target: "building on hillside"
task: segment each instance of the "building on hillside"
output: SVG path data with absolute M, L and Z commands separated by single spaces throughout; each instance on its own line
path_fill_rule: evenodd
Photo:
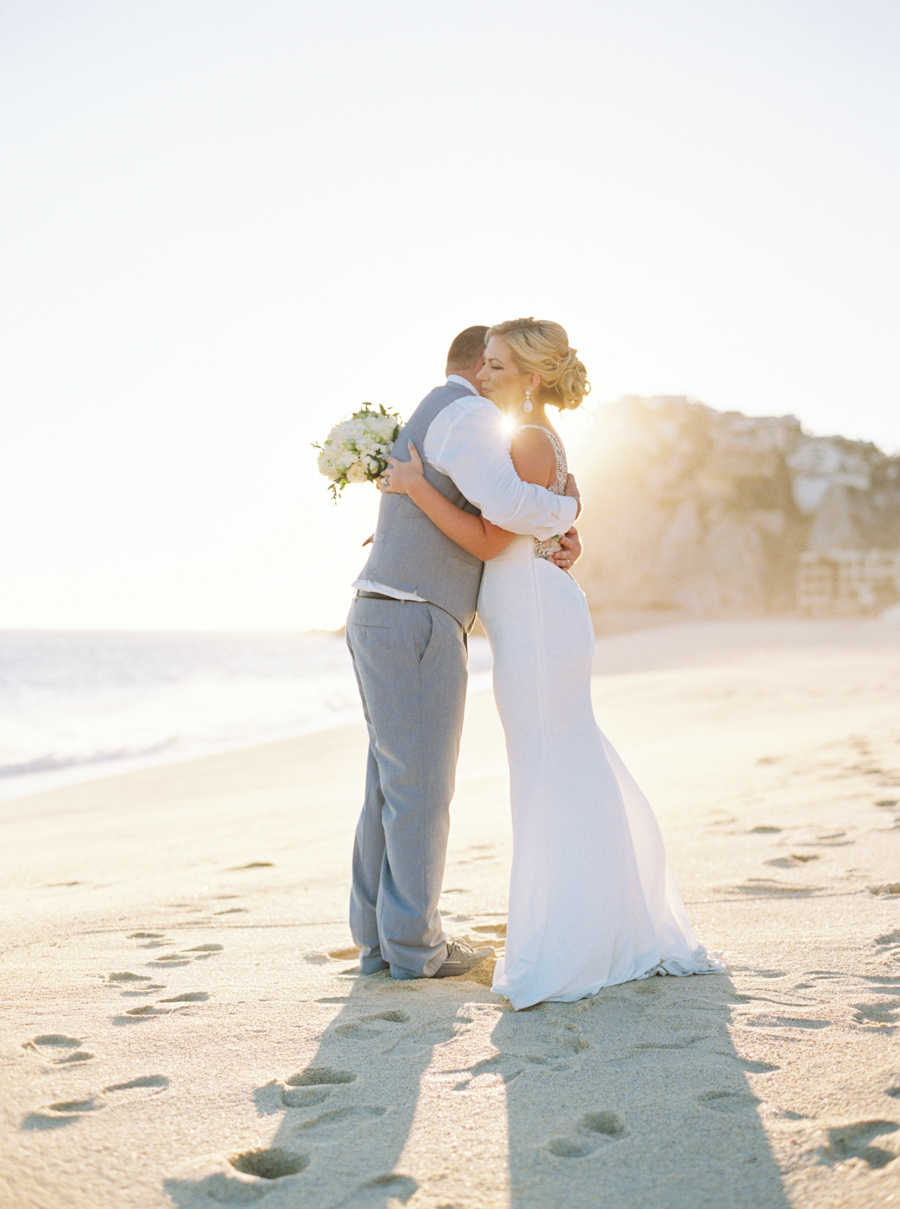
M 900 599 L 900 551 L 866 550 L 837 550 L 824 553 L 809 551 L 801 553 L 797 567 L 796 586 L 797 605 L 800 611 L 815 616 L 866 612 L 886 607 Z

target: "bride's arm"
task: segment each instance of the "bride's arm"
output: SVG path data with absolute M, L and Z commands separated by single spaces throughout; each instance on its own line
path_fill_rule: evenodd
M 390 468 L 382 480 L 384 491 L 407 494 L 413 501 L 446 536 L 479 559 L 487 562 L 505 550 L 515 535 L 496 526 L 482 516 L 477 516 L 460 509 L 445 497 L 424 478 L 422 461 L 415 446 L 409 442 L 410 462 L 400 462 L 393 458 L 388 459 Z M 547 487 L 555 472 L 555 455 L 545 438 L 531 430 L 525 430 L 514 435 L 511 452 L 516 473 L 524 481 Z
M 508 546 L 515 535 L 494 525 L 481 516 L 469 513 L 457 507 L 424 478 L 423 464 L 415 445 L 409 442 L 410 462 L 401 462 L 394 458 L 389 458 L 389 469 L 381 479 L 383 493 L 405 493 L 445 535 L 472 555 L 484 561 L 494 558 Z

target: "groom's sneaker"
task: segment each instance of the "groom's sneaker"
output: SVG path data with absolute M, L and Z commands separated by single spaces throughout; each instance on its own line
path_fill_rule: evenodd
M 416 973 L 392 964 L 390 968 L 392 978 L 396 980 L 411 980 L 425 978 L 443 978 L 463 975 L 487 958 L 495 956 L 493 948 L 487 947 L 477 950 L 462 942 L 456 941 L 448 941 L 448 952 L 443 964 L 431 975 Z
M 479 949 L 475 949 L 465 943 L 457 941 L 451 941 L 448 945 L 448 954 L 444 962 L 431 977 L 437 978 L 456 977 L 466 973 L 486 959 L 494 956 L 494 949 L 488 946 Z

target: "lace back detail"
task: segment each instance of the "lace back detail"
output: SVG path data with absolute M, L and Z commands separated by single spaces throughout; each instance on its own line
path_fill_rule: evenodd
M 557 472 L 557 488 L 555 494 L 564 495 L 568 476 L 567 461 L 564 447 L 557 434 L 542 425 L 536 424 L 524 424 L 517 431 L 524 429 L 535 429 L 543 432 L 553 447 L 556 456 Z M 560 548 L 559 544 L 554 538 L 543 542 L 534 537 L 534 557 L 546 558 Z

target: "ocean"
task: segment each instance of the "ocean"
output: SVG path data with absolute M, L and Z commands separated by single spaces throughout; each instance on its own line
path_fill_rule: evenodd
M 350 658 L 343 637 L 336 634 L 226 634 L 0 631 L 0 799 L 75 781 L 160 762 L 169 762 L 312 732 L 360 720 L 362 713 Z M 487 640 L 474 637 L 469 644 L 470 693 L 489 690 L 491 658 Z

